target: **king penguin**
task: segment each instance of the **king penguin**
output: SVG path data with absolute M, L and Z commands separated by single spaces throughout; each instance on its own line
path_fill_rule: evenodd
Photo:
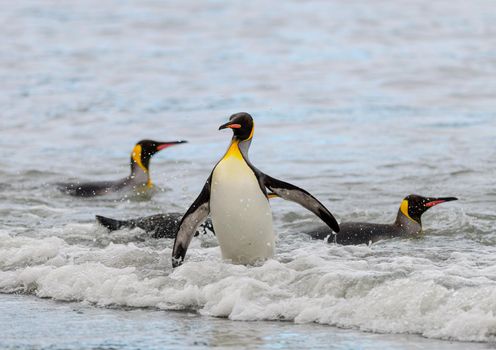
M 58 188 L 63 192 L 70 195 L 80 197 L 93 197 L 123 191 L 132 192 L 135 194 L 143 194 L 153 187 L 151 180 L 149 167 L 151 157 L 156 153 L 171 146 L 184 143 L 188 141 L 182 141 L 162 142 L 150 140 L 141 140 L 135 145 L 131 154 L 130 166 L 131 170 L 130 175 L 122 179 L 115 181 L 109 181 L 65 183 L 58 184 Z
M 344 245 L 370 244 L 380 240 L 398 237 L 411 237 L 420 235 L 422 231 L 421 215 L 429 209 L 439 204 L 451 201 L 458 200 L 454 197 L 427 197 L 411 194 L 404 198 L 400 206 L 395 222 L 392 224 L 382 224 L 355 222 L 341 222 L 340 227 L 341 231 L 337 234 L 333 234 L 327 227 L 324 227 L 306 232 L 315 239 L 323 239 L 327 238 L 328 243 L 335 243 Z
M 231 116 L 228 122 L 220 126 L 219 130 L 228 128 L 233 130 L 233 136 L 227 151 L 219 162 L 215 166 L 199 195 L 184 215 L 177 231 L 172 254 L 172 266 L 176 267 L 182 264 L 187 250 L 196 229 L 210 214 L 223 258 L 238 264 L 249 264 L 272 257 L 274 253 L 275 237 L 273 230 L 271 209 L 269 203 L 269 195 L 267 189 L 277 196 L 298 203 L 318 216 L 335 232 L 339 232 L 339 225 L 327 208 L 308 192 L 291 184 L 276 179 L 263 173 L 252 165 L 248 157 L 248 152 L 254 133 L 254 125 L 253 118 L 247 113 L 238 113 Z
M 106 217 L 99 215 L 95 216 L 97 222 L 106 228 L 110 231 L 120 230 L 125 228 L 130 229 L 139 228 L 143 230 L 153 238 L 157 239 L 166 238 L 174 238 L 179 226 L 182 214 L 178 213 L 166 213 L 164 214 L 157 214 L 149 216 L 124 220 L 120 220 Z M 195 236 L 206 234 L 215 234 L 211 220 L 207 219 L 204 223 L 200 225 L 194 235 Z

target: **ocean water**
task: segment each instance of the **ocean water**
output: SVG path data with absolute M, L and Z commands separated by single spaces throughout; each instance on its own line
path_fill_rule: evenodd
M 0 347 L 8 349 L 135 349 L 205 347 L 269 349 L 310 347 L 343 349 L 490 348 L 496 344 L 496 17 L 493 1 L 362 1 L 185 1 L 2 1 L 0 60 Z M 123 230 L 110 234 L 94 222 L 94 214 L 123 218 L 186 210 L 200 191 L 211 170 L 228 145 L 231 132 L 216 130 L 232 113 L 246 110 L 255 118 L 256 130 L 250 153 L 253 164 L 266 173 L 304 188 L 320 199 L 340 221 L 393 222 L 402 198 L 410 193 L 460 198 L 434 208 L 423 216 L 425 236 L 419 239 L 395 239 L 368 246 L 337 246 L 311 240 L 301 232 L 320 224 L 319 219 L 295 204 L 276 199 L 271 202 L 278 239 L 275 258 L 257 266 L 241 266 L 222 261 L 215 237 L 194 238 L 183 266 L 172 271 L 170 260 L 172 240 L 151 240 L 140 230 Z M 128 174 L 130 153 L 135 142 L 143 138 L 190 141 L 157 154 L 151 162 L 151 174 L 158 191 L 149 199 L 106 197 L 91 199 L 75 199 L 58 192 L 53 184 L 61 181 L 118 179 Z

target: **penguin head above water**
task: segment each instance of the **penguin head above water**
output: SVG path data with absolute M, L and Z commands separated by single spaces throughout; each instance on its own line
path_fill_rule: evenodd
M 445 202 L 457 200 L 457 197 L 425 197 L 413 194 L 411 194 L 404 198 L 400 206 L 398 216 L 402 215 L 419 224 L 421 224 L 421 217 L 424 212 L 433 207 L 437 205 Z
M 219 129 L 220 130 L 228 128 L 232 129 L 234 134 L 233 138 L 239 141 L 243 141 L 250 140 L 253 136 L 254 128 L 254 124 L 253 119 L 250 114 L 244 112 L 240 112 L 232 115 L 228 120 L 230 121 L 220 126 Z
M 137 166 L 146 173 L 149 171 L 149 163 L 152 156 L 156 153 L 162 150 L 167 148 L 178 144 L 187 143 L 187 141 L 176 141 L 164 142 L 149 140 L 140 140 L 135 146 L 131 154 L 131 169 L 134 170 L 136 166 Z

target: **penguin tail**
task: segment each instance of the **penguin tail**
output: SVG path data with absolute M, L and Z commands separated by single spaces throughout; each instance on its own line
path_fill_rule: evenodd
M 122 221 L 98 215 L 95 216 L 95 217 L 98 223 L 106 228 L 111 231 L 113 231 L 121 229 L 122 227 L 126 227 L 126 221 Z

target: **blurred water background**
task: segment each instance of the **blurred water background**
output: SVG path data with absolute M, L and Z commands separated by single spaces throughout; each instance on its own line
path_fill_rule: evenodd
M 269 349 L 288 348 L 386 349 L 401 348 L 490 348 L 496 341 L 496 77 L 496 8 L 493 0 L 460 1 L 250 1 L 15 1 L 2 1 L 0 15 L 0 283 L 0 347 L 7 349 L 134 349 L 206 347 Z M 411 193 L 432 196 L 457 196 L 461 200 L 434 208 L 423 216 L 425 238 L 384 241 L 369 247 L 332 246 L 300 234 L 320 221 L 300 206 L 279 200 L 272 201 L 278 244 L 276 258 L 254 268 L 223 263 L 214 237 L 194 239 L 184 266 L 171 272 L 171 240 L 151 240 L 140 230 L 123 230 L 111 235 L 93 222 L 95 213 L 123 219 L 162 212 L 183 212 L 192 202 L 229 142 L 230 133 L 216 131 L 232 112 L 251 112 L 257 125 L 250 159 L 262 171 L 312 191 L 341 221 L 393 222 L 402 198 Z M 187 139 L 190 143 L 165 150 L 153 158 L 150 171 L 158 190 L 150 201 L 118 200 L 113 197 L 82 200 L 60 194 L 52 184 L 72 179 L 102 180 L 126 177 L 133 143 L 144 138 L 166 140 Z

